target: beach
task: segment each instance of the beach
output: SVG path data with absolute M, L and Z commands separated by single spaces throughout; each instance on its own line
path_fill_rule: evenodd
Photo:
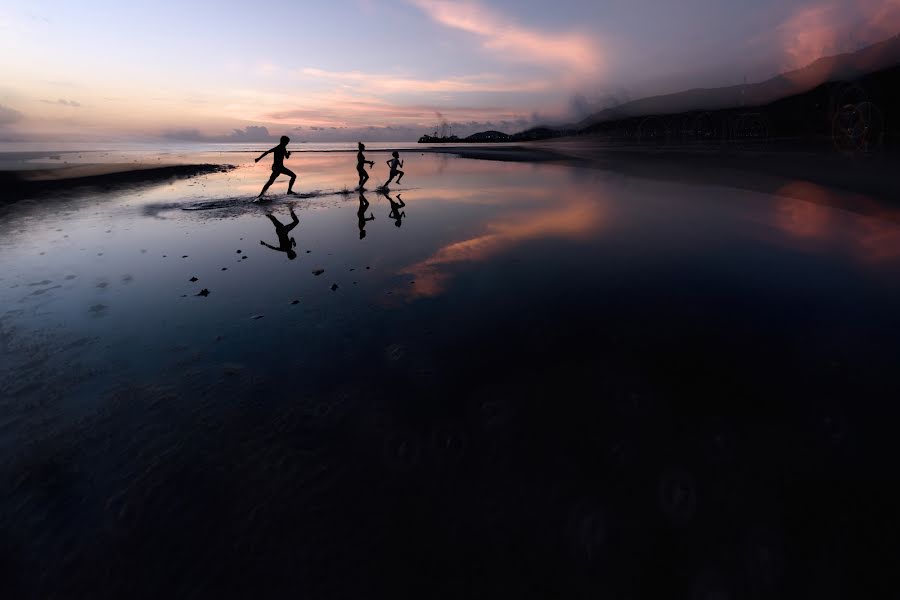
M 0 474 L 8 492 L 0 497 L 0 571 L 11 597 L 303 596 L 308 597 L 849 597 L 875 591 L 892 570 L 890 554 L 870 550 L 896 535 L 897 474 L 890 466 L 900 350 L 900 232 L 893 178 L 882 177 L 885 165 L 767 154 L 747 163 L 746 156 L 611 152 L 589 144 L 560 141 L 513 147 L 375 147 L 370 190 L 358 193 L 352 147 L 294 152 L 285 164 L 297 173 L 296 197 L 286 196 L 286 177 L 275 182 L 265 203 L 253 203 L 270 171 L 258 148 L 118 152 L 116 158 L 60 153 L 9 157 L 0 224 Z M 403 184 L 378 193 L 392 148 L 405 160 Z

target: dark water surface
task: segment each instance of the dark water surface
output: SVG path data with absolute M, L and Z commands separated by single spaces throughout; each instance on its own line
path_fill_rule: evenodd
M 400 228 L 386 196 L 368 192 L 364 239 L 360 237 L 357 194 L 332 194 L 356 182 L 350 154 L 308 154 L 288 162 L 299 173 L 298 191 L 322 193 L 296 201 L 295 259 L 260 244 L 280 245 L 268 212 L 290 224 L 284 181 L 273 186 L 269 205 L 247 205 L 266 179 L 265 164 L 127 192 L 21 202 L 0 221 L 0 575 L 9 597 L 598 598 L 856 598 L 896 578 L 898 475 L 895 469 L 900 319 L 900 225 L 889 210 L 848 211 L 842 194 L 795 181 L 768 193 L 624 177 L 615 173 L 553 165 L 506 164 L 407 153 Z M 373 185 L 384 179 L 383 156 L 374 153 Z

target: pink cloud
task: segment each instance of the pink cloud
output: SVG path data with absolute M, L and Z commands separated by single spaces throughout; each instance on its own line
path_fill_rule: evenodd
M 485 74 L 437 79 L 426 79 L 406 77 L 399 77 L 395 75 L 366 73 L 355 71 L 329 71 L 312 68 L 305 68 L 300 71 L 301 76 L 340 83 L 350 87 L 363 86 L 369 92 L 418 94 L 425 93 L 470 93 L 474 92 L 489 93 L 532 92 L 547 90 L 551 85 L 545 81 L 510 81 L 495 75 Z
M 778 27 L 778 33 L 784 53 L 784 69 L 800 68 L 824 56 L 855 50 L 855 44 L 876 42 L 900 31 L 900 0 L 854 0 L 850 2 L 832 0 L 804 6 Z
M 425 12 L 431 19 L 448 27 L 464 31 L 482 38 L 482 47 L 505 59 L 534 64 L 565 68 L 570 71 L 590 74 L 599 68 L 601 61 L 600 52 L 595 42 L 587 36 L 579 33 L 558 33 L 544 32 L 515 24 L 506 17 L 471 1 L 461 2 L 442 0 L 409 0 Z

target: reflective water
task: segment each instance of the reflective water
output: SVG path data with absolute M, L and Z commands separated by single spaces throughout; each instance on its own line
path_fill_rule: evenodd
M 235 171 L 120 192 L 24 201 L 0 222 L 0 457 L 7 492 L 2 496 L 3 572 L 23 595 L 147 596 L 298 593 L 313 597 L 364 596 L 477 597 L 603 594 L 633 596 L 667 589 L 680 598 L 722 593 L 847 595 L 872 563 L 861 558 L 869 527 L 894 527 L 883 487 L 897 474 L 878 463 L 888 450 L 896 408 L 900 287 L 900 220 L 890 208 L 797 181 L 764 192 L 652 180 L 560 165 L 487 162 L 405 152 L 404 184 L 389 195 L 345 193 L 356 181 L 352 154 L 307 154 L 287 161 L 298 174 L 297 226 L 280 234 L 274 223 L 292 223 L 285 181 L 274 184 L 267 204 L 248 203 L 264 184 L 269 168 L 237 153 Z M 373 187 L 386 177 L 386 154 L 373 152 Z

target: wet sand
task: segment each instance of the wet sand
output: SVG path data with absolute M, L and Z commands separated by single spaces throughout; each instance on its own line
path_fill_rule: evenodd
M 900 157 L 892 153 L 881 153 L 867 157 L 842 155 L 829 145 L 798 148 L 787 144 L 783 150 L 774 145 L 759 149 L 684 147 L 651 149 L 643 147 L 612 146 L 588 140 L 562 139 L 536 143 L 540 149 L 582 162 L 582 166 L 614 170 L 640 177 L 661 178 L 671 180 L 704 182 L 752 189 L 753 181 L 765 180 L 776 181 L 803 181 L 865 195 L 900 207 L 900 178 L 895 176 L 896 165 Z
M 23 199 L 63 193 L 67 194 L 83 192 L 85 187 L 100 190 L 159 183 L 174 179 L 184 179 L 217 172 L 225 172 L 235 167 L 227 164 L 181 164 L 173 165 L 143 164 L 137 165 L 117 163 L 66 166 L 50 169 L 32 169 L 20 171 L 0 171 L 0 185 L 4 192 L 0 199 L 0 204 L 11 204 Z
M 780 176 L 729 186 L 727 178 L 680 179 L 677 168 L 656 178 L 547 160 L 537 163 L 459 159 L 444 152 L 407 153 L 405 185 L 393 192 L 289 198 L 282 178 L 263 205 L 252 203 L 269 169 L 235 153 L 236 169 L 149 185 L 75 194 L 64 202 L 21 201 L 0 220 L 0 568 L 5 594 L 14 598 L 306 597 L 310 598 L 867 597 L 893 580 L 893 555 L 882 548 L 898 537 L 898 475 L 894 466 L 900 289 L 900 225 L 874 205 L 848 212 L 858 195 Z M 299 153 L 287 164 L 299 174 L 298 191 L 339 190 L 355 181 L 350 155 Z M 293 209 L 300 223 L 285 236 L 270 217 L 287 226 Z M 404 200 L 402 227 L 392 203 Z
M 782 149 L 772 146 L 754 149 L 692 146 L 653 148 L 610 144 L 585 138 L 560 138 L 553 140 L 494 147 L 488 144 L 427 148 L 424 152 L 446 153 L 473 159 L 524 162 L 549 162 L 616 172 L 636 177 L 720 185 L 760 191 L 773 191 L 788 182 L 799 180 L 859 194 L 900 208 L 900 177 L 896 177 L 896 163 L 900 157 L 891 153 L 874 155 L 870 157 L 849 157 L 824 144 L 800 149 L 788 144 Z
M 855 193 L 894 206 L 900 196 L 900 177 L 896 177 L 894 164 L 899 157 L 890 153 L 864 157 L 848 157 L 823 144 L 799 148 L 791 143 L 780 149 L 772 144 L 762 148 L 684 146 L 655 148 L 610 144 L 588 138 L 560 138 L 553 140 L 515 144 L 479 144 L 418 146 L 414 144 L 398 145 L 397 149 L 406 155 L 425 154 L 447 154 L 470 159 L 509 162 L 552 163 L 617 172 L 636 177 L 721 185 L 759 191 L 773 191 L 792 181 L 805 181 L 818 185 Z M 8 204 L 16 198 L 55 193 L 76 186 L 104 187 L 151 183 L 172 178 L 184 178 L 234 167 L 224 161 L 219 164 L 104 163 L 7 170 L 0 169 L 0 182 L 8 192 L 1 199 Z M 49 153 L 23 153 L 5 161 L 9 165 L 14 164 L 13 159 L 46 158 Z M 333 150 L 314 154 L 351 154 L 351 150 Z M 388 150 L 369 150 L 375 156 L 386 154 Z M 235 157 L 257 151 L 232 151 Z M 294 154 L 301 155 L 306 152 L 300 147 Z

